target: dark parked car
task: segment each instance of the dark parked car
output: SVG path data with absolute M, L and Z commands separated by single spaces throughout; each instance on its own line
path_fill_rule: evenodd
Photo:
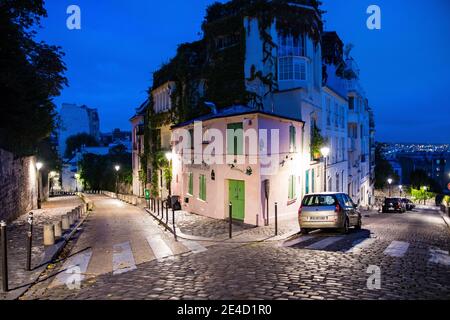
M 410 200 L 406 198 L 402 198 L 402 201 L 405 205 L 407 211 L 412 211 L 416 207 L 414 203 Z
M 406 211 L 406 206 L 404 202 L 403 202 L 401 198 L 386 198 L 382 207 L 382 212 L 385 213 L 394 212 L 401 213 L 405 213 Z

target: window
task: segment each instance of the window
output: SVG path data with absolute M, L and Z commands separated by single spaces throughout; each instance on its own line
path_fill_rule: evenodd
M 294 56 L 299 56 L 304 57 L 305 55 L 305 38 L 302 36 L 298 37 L 288 36 L 279 36 L 279 49 L 278 53 L 279 57 Z
M 241 123 L 236 123 L 232 124 L 228 124 L 227 129 L 227 149 L 228 155 L 243 155 L 243 124 Z
M 334 206 L 338 203 L 337 202 L 336 196 L 330 195 L 311 195 L 313 196 L 308 196 L 304 198 L 303 202 L 303 206 L 305 207 L 328 206 Z
M 295 176 L 290 176 L 289 179 L 288 195 L 288 199 L 291 200 L 295 200 L 296 198 L 296 181 Z
M 328 96 L 326 100 L 326 105 L 327 121 L 327 125 L 330 126 L 331 124 L 331 100 Z
M 194 144 L 195 146 L 194 141 L 194 129 L 189 129 L 190 143 L 190 148 L 193 149 L 194 149 Z
M 200 175 L 199 180 L 199 199 L 205 201 L 206 201 L 206 176 L 204 175 Z
M 283 57 L 279 59 L 279 80 L 306 80 L 306 61 L 304 58 L 292 57 Z
M 306 80 L 306 70 L 305 47 L 305 39 L 303 36 L 299 37 L 287 36 L 280 36 L 279 39 L 278 55 L 279 59 L 279 80 Z
M 188 173 L 188 194 L 192 196 L 193 194 L 193 173 L 191 172 L 192 173 Z
M 308 170 L 306 171 L 305 182 L 305 193 L 308 194 L 310 193 L 309 181 L 310 179 L 310 171 Z
M 295 126 L 290 126 L 290 152 L 296 152 L 296 130 Z
M 312 193 L 315 193 L 315 171 L 316 170 L 312 169 L 312 174 L 311 172 L 312 177 L 311 182 L 311 187 Z
M 339 126 L 339 119 L 340 117 L 339 108 L 338 104 L 335 104 L 335 109 L 334 107 L 335 112 L 334 125 L 337 129 Z
M 353 97 L 349 97 L 349 108 L 350 110 L 354 110 L 355 106 L 355 98 Z

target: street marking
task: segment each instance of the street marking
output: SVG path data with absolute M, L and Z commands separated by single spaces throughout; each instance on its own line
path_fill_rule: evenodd
M 409 248 L 410 244 L 406 242 L 394 241 L 390 244 L 390 245 L 384 252 L 384 254 L 394 257 L 400 258 L 404 256 Z
M 282 246 L 285 247 L 291 247 L 300 243 L 305 242 L 309 240 L 314 238 L 314 236 L 302 236 L 297 238 L 283 243 Z
M 336 236 L 338 237 L 332 237 L 326 238 L 323 240 L 317 242 L 307 247 L 306 248 L 306 249 L 315 250 L 320 250 L 324 249 L 329 246 L 343 239 L 345 237 L 341 236 Z
M 85 274 L 92 256 L 92 249 L 75 255 L 71 257 L 64 263 L 62 269 L 61 267 L 62 272 L 58 274 L 54 281 L 52 286 L 64 285 L 71 281 L 75 274 L 80 282 L 85 279 Z
M 154 235 L 156 236 L 151 236 L 147 237 L 147 240 L 154 254 L 158 261 L 173 255 L 173 253 L 171 249 L 165 242 L 160 235 Z
M 137 269 L 132 251 L 131 247 L 130 242 L 125 242 L 125 243 L 114 245 L 113 262 L 113 274 L 116 275 L 122 274 L 133 270 Z
M 374 238 L 370 238 L 366 239 L 360 239 L 356 241 L 353 243 L 353 247 L 346 251 L 346 253 L 350 254 L 350 253 L 354 254 L 358 254 L 362 251 L 370 246 L 374 243 L 376 239 Z
M 180 242 L 191 251 L 195 254 L 207 251 L 207 249 L 203 246 L 198 243 L 199 242 L 194 241 L 181 239 Z
M 431 258 L 429 260 L 430 263 L 446 265 L 446 266 L 450 266 L 450 256 L 448 251 L 441 250 L 437 248 L 430 248 L 429 250 Z

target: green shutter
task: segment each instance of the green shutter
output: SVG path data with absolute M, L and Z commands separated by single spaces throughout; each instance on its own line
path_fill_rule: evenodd
M 189 175 L 188 191 L 189 196 L 190 195 L 193 195 L 193 173 L 189 173 L 188 175 Z
M 288 198 L 289 200 L 293 200 L 296 199 L 296 185 L 295 176 L 290 176 L 289 181 L 288 194 Z
M 232 124 L 228 124 L 227 129 L 227 154 L 230 155 L 243 155 L 243 143 L 244 145 L 243 136 L 243 124 L 241 123 L 234 123 Z
M 206 201 L 206 179 L 205 175 L 200 175 L 199 180 L 199 199 Z

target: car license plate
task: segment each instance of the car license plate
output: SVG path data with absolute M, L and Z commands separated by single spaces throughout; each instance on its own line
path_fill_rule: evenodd
M 310 217 L 310 221 L 326 221 L 327 219 L 327 217 Z

